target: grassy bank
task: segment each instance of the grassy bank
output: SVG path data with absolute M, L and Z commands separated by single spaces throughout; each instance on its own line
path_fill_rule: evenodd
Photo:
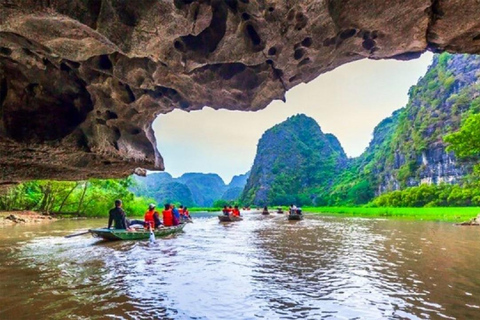
M 421 208 L 405 208 L 383 207 L 303 207 L 303 212 L 327 215 L 331 215 L 372 218 L 379 217 L 388 217 L 409 219 L 416 220 L 436 221 L 457 222 L 467 221 L 477 216 L 480 212 L 480 207 L 443 207 Z

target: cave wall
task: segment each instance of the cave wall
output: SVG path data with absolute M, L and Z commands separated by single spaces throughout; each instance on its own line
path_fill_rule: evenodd
M 480 3 L 475 0 L 308 0 L 301 1 L 221 0 L 177 0 L 169 1 L 147 0 L 0 0 L 0 184 L 24 180 L 46 178 L 75 180 L 93 177 L 120 177 L 131 173 L 136 168 L 163 169 L 163 161 L 157 149 L 151 125 L 156 116 L 176 109 L 197 110 L 205 106 L 235 110 L 260 110 L 276 99 L 285 99 L 285 92 L 296 85 L 307 82 L 345 63 L 361 59 L 410 59 L 418 57 L 424 50 L 475 53 L 480 52 Z

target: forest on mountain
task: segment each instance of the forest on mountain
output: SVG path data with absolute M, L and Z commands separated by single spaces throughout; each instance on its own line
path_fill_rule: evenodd
M 241 202 L 262 205 L 272 204 L 279 205 L 288 205 L 292 203 L 303 205 L 311 205 L 315 200 L 314 196 L 329 189 L 334 179 L 347 165 L 347 158 L 337 139 L 332 135 L 323 133 L 317 123 L 310 117 L 301 114 L 292 117 L 268 130 L 263 135 L 258 144 L 256 157 L 246 186 L 241 197 Z
M 150 173 L 146 177 L 134 176 L 134 183 L 130 189 L 135 195 L 148 197 L 153 199 L 157 203 L 178 203 L 190 207 L 209 207 L 213 205 L 215 201 L 222 200 L 227 201 L 233 201 L 237 200 L 245 185 L 249 172 L 245 174 L 234 176 L 227 186 L 218 174 L 207 173 L 186 173 L 178 178 L 174 178 L 167 172 Z
M 407 105 L 382 121 L 374 130 L 372 141 L 361 156 L 351 159 L 342 158 L 343 151 L 335 136 L 324 134 L 312 124 L 305 121 L 297 123 L 306 116 L 293 117 L 267 131 L 259 142 L 256 158 L 252 170 L 252 174 L 242 195 L 242 202 L 279 204 L 296 203 L 300 205 L 353 205 L 368 204 L 382 206 L 463 206 L 480 205 L 480 191 L 477 171 L 474 166 L 479 162 L 479 139 L 476 130 L 480 121 L 480 57 L 473 55 L 453 55 L 445 53 L 435 56 L 426 74 L 416 85 L 411 87 Z M 329 137 L 333 141 L 328 149 L 311 141 L 319 136 Z M 298 125 L 307 129 L 300 135 L 296 132 Z M 279 198 L 275 195 L 284 195 Z

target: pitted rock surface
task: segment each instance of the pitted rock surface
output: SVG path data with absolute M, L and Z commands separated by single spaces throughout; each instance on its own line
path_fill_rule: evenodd
M 293 1 L 227 0 L 136 0 L 0 0 L 0 184 L 42 178 L 75 180 L 93 177 L 120 177 L 129 174 L 136 168 L 163 169 L 163 161 L 157 149 L 151 125 L 156 116 L 176 109 L 197 110 L 205 106 L 235 110 L 260 110 L 276 99 L 285 99 L 285 92 L 296 85 L 307 82 L 345 63 L 365 58 L 376 59 L 413 59 L 426 50 L 476 53 L 480 52 L 480 3 L 476 0 L 316 0 Z

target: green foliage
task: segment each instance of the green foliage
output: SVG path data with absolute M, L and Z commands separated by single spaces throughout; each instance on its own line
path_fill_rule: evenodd
M 73 182 L 44 180 L 40 181 L 31 181 L 20 184 L 10 189 L 4 194 L 0 195 L 0 210 L 33 210 L 43 212 L 66 214 L 70 214 L 82 216 L 107 216 L 109 209 L 113 207 L 113 203 L 115 199 L 122 199 L 124 208 L 130 215 L 142 215 L 152 200 L 147 198 L 135 197 L 128 189 L 132 182 L 130 178 L 118 180 L 113 179 L 103 180 L 93 179 L 86 181 Z
M 465 121 L 462 125 L 459 131 L 449 134 L 444 137 L 445 142 L 449 143 L 447 150 L 452 151 L 459 157 L 463 158 L 480 155 L 480 114 L 471 114 Z
M 220 199 L 221 200 L 218 200 L 214 202 L 212 207 L 221 208 L 225 207 L 223 206 L 228 206 L 233 205 L 231 201 L 224 200 Z
M 383 194 L 375 199 L 372 203 L 374 206 L 383 207 L 437 207 L 460 206 L 476 206 L 480 205 L 480 188 L 476 185 L 472 185 L 464 186 L 444 184 L 436 185 L 430 185 L 424 184 L 417 187 L 412 187 Z
M 371 218 L 382 217 L 391 217 L 408 219 L 434 221 L 439 221 L 460 222 L 467 221 L 475 217 L 480 211 L 480 207 L 452 207 L 418 208 L 378 207 L 367 207 L 303 207 L 304 212 L 313 213 L 318 213 L 324 215 L 335 215 Z
M 480 59 L 476 56 L 466 55 L 452 55 L 444 53 L 435 56 L 432 64 L 425 75 L 409 91 L 409 100 L 407 106 L 381 122 L 375 129 L 373 139 L 369 147 L 359 158 L 354 160 L 349 168 L 336 179 L 330 194 L 322 194 L 320 203 L 332 205 L 351 205 L 365 203 L 373 199 L 375 190 L 391 190 L 397 187 L 392 181 L 398 182 L 401 188 L 406 188 L 411 182 L 420 183 L 420 177 L 426 168 L 421 159 L 435 150 L 447 147 L 442 141 L 449 143 L 448 151 L 454 151 L 457 156 L 466 158 L 463 167 L 467 170 L 480 159 L 480 98 L 477 93 L 480 91 L 479 76 Z M 456 189 L 452 191 L 441 186 L 442 200 L 432 199 L 429 188 L 420 185 L 417 191 L 392 192 L 377 201 L 387 201 L 387 205 L 437 206 L 442 203 L 450 205 L 457 203 L 468 205 L 465 188 L 475 190 L 470 186 L 464 185 L 462 193 Z M 477 168 L 480 173 L 480 164 L 474 168 L 473 174 L 464 178 L 464 183 L 474 183 L 480 176 L 475 173 Z M 361 199 L 357 198 L 358 193 L 353 190 L 359 183 L 365 191 Z M 460 131 L 453 133 L 461 127 Z
M 271 206 L 295 204 L 299 206 L 313 204 L 314 199 L 318 197 L 318 193 L 325 193 L 331 186 L 337 174 L 339 174 L 343 165 L 347 160 L 341 145 L 333 135 L 323 133 L 317 123 L 312 119 L 304 115 L 296 115 L 266 131 L 259 142 L 256 156 L 249 180 L 241 196 L 241 201 L 246 204 L 267 205 Z

